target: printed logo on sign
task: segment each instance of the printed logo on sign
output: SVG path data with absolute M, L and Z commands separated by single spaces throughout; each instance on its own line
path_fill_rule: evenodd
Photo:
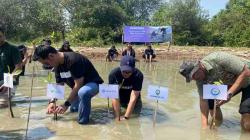
M 159 95 L 160 94 L 160 90 L 158 89 L 155 91 L 156 95 Z
M 148 93 L 147 97 L 152 100 L 166 101 L 168 97 L 168 88 L 164 87 L 157 86 L 153 85 L 149 85 L 148 88 Z
M 49 91 L 53 94 L 55 94 L 57 92 L 53 89 L 52 89 Z
M 211 94 L 215 96 L 219 95 L 220 94 L 220 90 L 217 88 L 212 88 L 211 90 Z
M 107 98 L 118 99 L 119 97 L 118 85 L 106 84 L 100 84 L 99 87 L 99 96 L 102 98 Z
M 203 99 L 212 99 L 223 100 L 227 100 L 227 85 L 214 85 L 207 84 L 203 85 Z

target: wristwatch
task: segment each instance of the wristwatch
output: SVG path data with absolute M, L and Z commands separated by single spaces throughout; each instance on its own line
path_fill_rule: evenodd
M 65 101 L 64 104 L 64 106 L 68 107 L 72 105 L 71 104 L 69 101 Z

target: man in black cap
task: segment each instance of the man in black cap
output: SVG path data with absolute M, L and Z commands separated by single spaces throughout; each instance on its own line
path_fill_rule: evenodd
M 249 71 L 250 65 L 250 61 L 230 54 L 222 52 L 214 52 L 204 57 L 202 60 L 195 62 L 187 61 L 183 63 L 180 67 L 180 74 L 186 78 L 186 82 L 190 82 L 190 81 L 195 79 L 198 90 L 200 97 L 200 104 L 202 127 L 206 128 L 208 124 L 208 113 L 213 114 L 212 110 L 214 101 L 212 100 L 207 100 L 203 99 L 203 84 L 215 84 L 219 83 L 221 84 L 228 85 L 229 89 L 228 90 L 228 99 L 225 101 L 218 101 L 217 104 L 216 120 L 222 121 L 223 118 L 221 110 L 219 106 L 229 101 L 232 97 L 242 91 L 242 97 L 240 105 L 239 113 L 241 114 L 241 125 L 243 129 L 250 132 L 250 69 Z
M 119 98 L 121 99 L 113 99 L 112 102 L 113 107 L 115 116 L 115 118 L 118 122 L 120 119 L 120 105 L 126 109 L 124 116 L 120 120 L 128 120 L 131 115 L 133 112 L 137 114 L 139 114 L 141 110 L 142 106 L 141 96 L 141 92 L 143 80 L 143 75 L 141 71 L 139 69 L 135 68 L 135 61 L 134 57 L 130 56 L 123 56 L 120 63 L 120 67 L 118 67 L 112 70 L 109 75 L 109 84 L 118 84 L 120 88 L 119 91 Z

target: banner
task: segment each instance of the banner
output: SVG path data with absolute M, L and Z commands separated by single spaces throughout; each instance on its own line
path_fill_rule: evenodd
M 123 30 L 124 37 L 124 41 L 122 42 L 171 42 L 172 40 L 172 27 L 170 26 L 125 26 Z

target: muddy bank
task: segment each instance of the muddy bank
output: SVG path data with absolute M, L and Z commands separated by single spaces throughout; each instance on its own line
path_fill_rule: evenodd
M 217 47 L 200 47 L 180 46 L 171 46 L 168 50 L 168 46 L 160 46 L 154 48 L 156 55 L 157 55 L 156 60 L 159 61 L 167 59 L 175 60 L 176 59 L 199 59 L 212 52 L 217 51 L 221 51 L 226 52 L 242 57 L 249 59 L 250 59 L 250 49 L 248 48 L 237 48 Z M 105 60 L 106 55 L 107 55 L 108 48 L 101 48 L 95 47 L 91 48 L 85 47 L 81 47 L 77 48 L 74 48 L 74 50 L 86 56 L 91 59 L 100 60 Z M 136 53 L 136 59 L 139 60 L 143 60 L 142 55 L 146 47 L 138 46 L 134 46 L 133 48 L 135 49 Z M 120 54 L 118 59 L 120 59 L 121 55 L 121 53 L 124 48 L 117 48 L 117 49 L 119 53 Z

